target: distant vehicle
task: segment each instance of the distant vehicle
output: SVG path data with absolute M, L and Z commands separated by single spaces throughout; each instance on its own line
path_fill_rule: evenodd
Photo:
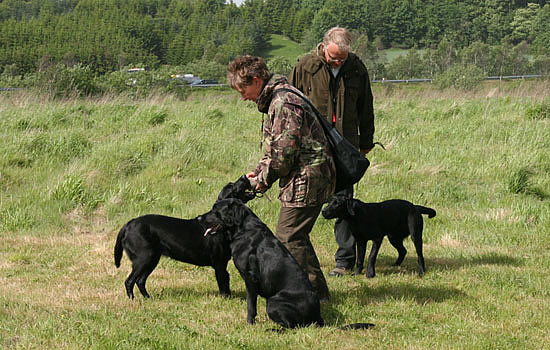
M 201 79 L 196 81 L 195 81 L 190 84 L 193 85 L 202 85 L 215 84 L 219 84 L 217 80 L 213 79 Z
M 219 87 L 225 85 L 220 83 L 215 79 L 202 79 L 199 77 L 192 74 L 172 74 L 170 77 L 171 80 L 176 81 L 177 86 L 180 87 L 187 85 L 192 88 L 195 87 Z
M 218 81 L 214 79 L 202 79 L 199 81 L 197 81 L 189 85 L 192 88 L 199 88 L 218 87 L 222 87 L 226 85 L 218 83 Z
M 132 75 L 136 73 L 147 71 L 151 70 L 150 69 L 149 67 L 142 68 L 136 67 L 132 68 L 127 69 L 127 73 L 129 73 Z M 137 79 L 133 78 L 131 78 L 127 80 L 126 85 L 131 86 L 131 85 L 135 85 L 137 83 Z
M 187 84 L 191 84 L 195 82 L 200 81 L 200 78 L 191 74 L 182 74 L 184 75 L 178 74 L 172 74 L 171 77 L 171 79 L 176 81 L 180 83 Z
M 144 68 L 134 67 L 136 68 L 131 68 L 127 69 L 127 72 L 130 73 L 134 73 L 138 72 L 149 71 L 150 69 L 148 67 Z

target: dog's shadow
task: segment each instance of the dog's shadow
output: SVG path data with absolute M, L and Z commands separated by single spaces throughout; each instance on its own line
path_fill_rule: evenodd
M 396 301 L 409 300 L 418 305 L 426 305 L 432 303 L 439 303 L 449 299 L 469 298 L 467 294 L 459 289 L 445 286 L 429 287 L 418 286 L 413 283 L 409 283 L 397 282 L 371 288 L 365 283 L 359 287 L 351 290 L 331 292 L 332 299 L 330 304 L 322 306 L 322 314 L 328 324 L 337 324 L 342 323 L 343 315 L 339 310 L 341 304 L 351 304 L 360 307 L 367 307 L 370 305 Z
M 363 271 L 362 275 L 352 277 L 360 279 L 361 286 L 352 290 L 342 292 L 338 291 L 332 292 L 333 300 L 329 306 L 323 309 L 328 321 L 342 318 L 335 306 L 350 298 L 356 299 L 353 303 L 361 305 L 366 305 L 374 303 L 394 300 L 409 299 L 420 305 L 442 302 L 449 299 L 460 298 L 465 298 L 469 296 L 459 289 L 446 286 L 427 287 L 408 282 L 399 282 L 386 284 L 372 288 L 367 286 L 367 280 Z M 427 274 L 442 271 L 462 269 L 469 266 L 490 265 L 520 266 L 524 264 L 523 260 L 493 252 L 469 257 L 452 259 L 446 258 L 435 258 L 427 259 Z M 393 266 L 395 259 L 390 256 L 382 256 L 376 266 L 377 274 L 375 278 L 382 278 L 386 275 L 399 274 L 417 274 L 417 268 L 416 257 L 407 257 L 401 267 Z
M 508 266 L 519 267 L 524 265 L 524 261 L 522 259 L 494 252 L 488 252 L 490 253 L 479 254 L 468 256 L 464 256 L 453 258 L 431 258 L 425 261 L 428 265 L 428 270 L 438 271 L 442 271 L 463 269 L 471 266 L 490 265 Z
M 175 286 L 171 287 L 165 287 L 159 290 L 154 291 L 154 296 L 152 293 L 152 299 L 171 299 L 175 300 L 188 299 L 197 299 L 205 297 L 218 297 L 222 298 L 218 290 L 216 289 L 206 290 L 206 291 L 188 287 L 184 286 Z M 227 299 L 241 299 L 246 301 L 246 290 L 231 290 L 232 293 L 230 297 L 223 297 Z
M 195 289 L 184 286 L 172 286 L 170 287 L 165 287 L 159 290 L 154 290 L 151 294 L 151 299 L 175 300 L 188 299 L 196 299 L 207 296 L 212 297 L 220 296 L 219 291 L 214 289 L 205 291 Z
M 398 283 L 396 284 L 387 284 L 373 288 L 368 288 L 366 292 L 357 294 L 358 303 L 364 305 L 378 302 L 398 300 L 411 300 L 420 305 L 444 302 L 444 300 L 468 297 L 466 293 L 457 288 L 442 286 L 431 287 L 419 286 L 413 283 Z
M 471 266 L 488 265 L 510 266 L 519 267 L 524 265 L 524 260 L 494 252 L 482 254 L 449 258 L 445 257 L 440 258 L 436 257 L 429 258 L 425 258 L 427 273 L 435 271 L 444 271 L 464 269 Z M 389 255 L 383 255 L 378 257 L 376 265 L 376 275 L 388 275 L 404 273 L 417 273 L 418 266 L 415 253 L 407 255 L 401 266 L 393 266 L 396 258 Z M 364 277 L 365 270 L 362 272 Z

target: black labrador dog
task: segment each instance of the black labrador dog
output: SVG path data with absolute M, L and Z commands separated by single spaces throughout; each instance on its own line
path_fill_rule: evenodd
M 266 299 L 266 310 L 269 318 L 284 328 L 292 328 L 313 325 L 323 326 L 324 322 L 320 313 L 320 302 L 317 294 L 306 274 L 283 244 L 278 240 L 264 223 L 241 201 L 237 199 L 227 199 L 216 202 L 210 212 L 198 217 L 198 221 L 208 228 L 204 235 L 224 235 L 228 238 L 234 263 L 246 285 L 247 305 L 247 323 L 254 324 L 257 313 L 257 300 L 258 294 Z M 342 329 L 366 329 L 374 325 L 366 323 L 357 323 L 342 327 Z
M 226 266 L 231 257 L 228 239 L 224 235 L 208 236 L 203 235 L 205 229 L 196 218 L 192 219 L 182 219 L 160 215 L 144 215 L 131 220 L 122 227 L 118 234 L 114 250 L 114 259 L 115 265 L 118 269 L 124 250 L 132 263 L 132 270 L 125 282 L 126 291 L 129 298 L 134 299 L 134 285 L 137 284 L 139 290 L 144 297 L 149 297 L 146 287 L 146 280 L 158 264 L 161 256 L 166 256 L 179 261 L 201 266 L 210 266 L 214 268 L 219 291 L 222 296 L 230 296 L 229 277 Z M 218 199 L 237 198 L 246 202 L 255 197 L 255 193 L 250 190 L 249 180 L 243 175 L 236 182 L 227 184 L 219 194 Z
M 423 243 L 422 239 L 423 221 L 422 214 L 426 214 L 430 219 L 436 215 L 436 211 L 404 200 L 394 199 L 376 203 L 365 203 L 359 200 L 340 195 L 336 195 L 322 211 L 322 215 L 327 219 L 339 218 L 347 221 L 356 240 L 357 260 L 355 274 L 361 274 L 363 267 L 367 243 L 370 239 L 374 242 L 369 255 L 366 277 L 371 278 L 375 276 L 375 266 L 376 258 L 384 237 L 387 235 L 390 242 L 397 250 L 399 254 L 394 266 L 399 266 L 403 261 L 407 252 L 403 244 L 403 240 L 410 235 L 415 247 L 418 256 L 419 274 L 423 275 L 426 270 L 422 249 Z

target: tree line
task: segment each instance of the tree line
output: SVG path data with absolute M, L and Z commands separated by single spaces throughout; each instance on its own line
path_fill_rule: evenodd
M 391 78 L 411 77 L 421 73 L 433 75 L 455 63 L 475 65 L 487 73 L 491 70 L 514 70 L 504 63 L 498 68 L 499 55 L 524 55 L 516 61 L 518 69 L 544 69 L 550 54 L 550 5 L 546 1 L 524 0 L 345 0 L 336 1 L 314 0 L 247 0 L 240 6 L 220 0 L 0 0 L 0 73 L 6 76 L 22 76 L 43 71 L 57 64 L 72 67 L 78 64 L 88 67 L 95 74 L 109 74 L 131 64 L 151 67 L 193 65 L 201 69 L 221 70 L 235 56 L 246 53 L 259 54 L 265 50 L 271 34 L 281 34 L 301 43 L 306 50 L 312 49 L 322 38 L 324 31 L 335 25 L 345 26 L 354 32 L 356 49 L 368 63 L 375 76 Z M 412 49 L 409 54 L 390 66 L 384 59 L 383 49 L 391 47 Z

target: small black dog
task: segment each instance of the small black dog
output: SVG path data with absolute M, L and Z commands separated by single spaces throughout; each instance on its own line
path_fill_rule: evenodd
M 371 278 L 375 276 L 375 266 L 376 258 L 384 236 L 387 235 L 390 242 L 397 250 L 399 254 L 394 266 L 399 266 L 403 261 L 407 251 L 403 245 L 403 240 L 410 234 L 418 256 L 419 274 L 423 275 L 426 270 L 422 250 L 422 237 L 423 223 L 422 214 L 427 214 L 430 219 L 437 214 L 433 209 L 413 204 L 407 201 L 397 199 L 389 200 L 378 203 L 365 203 L 349 197 L 336 195 L 322 211 L 322 215 L 327 219 L 339 218 L 347 221 L 356 240 L 357 260 L 355 274 L 359 274 L 362 272 L 368 239 L 372 240 L 373 244 L 369 256 L 366 277 Z
M 316 292 L 305 273 L 283 244 L 278 240 L 264 223 L 241 201 L 237 199 L 227 199 L 216 202 L 210 212 L 198 217 L 198 221 L 208 229 L 204 235 L 210 235 L 219 230 L 229 240 L 234 263 L 245 282 L 247 298 L 247 323 L 254 324 L 257 313 L 257 300 L 258 294 L 266 299 L 266 310 L 269 318 L 284 328 L 292 328 L 313 325 L 324 326 L 324 321 L 320 314 L 320 302 Z M 366 323 L 357 323 L 342 327 L 342 329 L 366 329 L 374 325 Z
M 159 215 L 145 215 L 133 219 L 124 225 L 118 234 L 114 250 L 114 259 L 115 265 L 118 269 L 124 250 L 132 263 L 132 270 L 125 282 L 126 291 L 129 298 L 134 299 L 133 289 L 136 283 L 143 297 L 150 297 L 145 286 L 148 277 L 156 267 L 162 255 L 179 261 L 201 266 L 212 266 L 215 270 L 215 274 L 221 296 L 230 296 L 229 277 L 227 270 L 227 264 L 231 257 L 229 243 L 225 235 L 220 235 L 204 237 L 205 228 L 195 219 L 182 219 Z M 233 198 L 238 198 L 246 202 L 255 197 L 255 193 L 251 192 L 249 180 L 243 175 L 236 182 L 227 184 L 220 193 L 218 199 Z

